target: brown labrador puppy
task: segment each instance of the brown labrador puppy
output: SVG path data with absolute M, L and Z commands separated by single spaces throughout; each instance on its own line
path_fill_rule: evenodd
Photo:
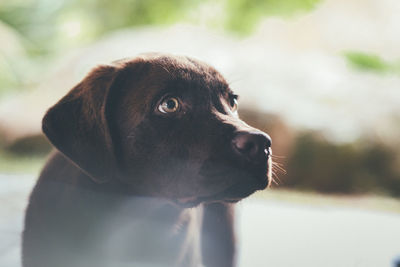
M 184 267 L 199 266 L 215 267 L 234 266 L 235 248 L 233 221 L 233 204 L 257 190 L 266 188 L 270 180 L 271 164 L 270 151 L 271 141 L 268 135 L 251 127 L 239 119 L 237 112 L 237 97 L 222 76 L 213 68 L 202 62 L 186 57 L 157 54 L 147 54 L 137 58 L 95 68 L 75 87 L 47 112 L 43 120 L 43 131 L 57 149 L 44 168 L 32 193 L 26 215 L 23 237 L 23 267 L 43 267 L 136 266 L 141 267 L 180 266 Z

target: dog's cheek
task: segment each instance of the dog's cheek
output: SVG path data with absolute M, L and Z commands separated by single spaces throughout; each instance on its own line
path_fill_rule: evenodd
M 200 171 L 205 161 L 211 157 L 215 158 L 217 163 L 229 156 L 229 129 L 211 121 L 211 118 L 198 118 L 190 120 L 169 120 L 161 119 L 153 120 L 147 119 L 138 124 L 133 131 L 125 134 L 127 138 L 121 146 L 123 156 L 124 165 L 129 175 L 127 182 L 132 184 L 148 194 L 174 198 L 192 196 L 203 196 L 215 191 L 218 191 L 231 184 L 230 178 L 225 176 L 211 177 L 201 175 Z
M 147 169 L 154 165 L 154 155 L 157 155 L 156 150 L 156 144 L 153 140 L 153 131 L 144 120 L 133 127 L 125 126 L 120 128 L 120 142 L 118 145 L 118 150 L 116 151 L 120 164 L 121 171 L 123 174 L 123 182 L 135 187 L 136 190 L 144 194 L 148 194 L 148 186 L 146 170 Z
M 166 197 L 180 196 L 188 192 L 193 192 L 192 186 L 194 181 L 193 177 L 200 164 L 190 160 L 191 156 L 187 145 L 182 144 L 182 137 L 169 133 L 167 128 L 156 127 L 149 121 L 144 121 L 127 134 L 121 146 L 124 173 L 126 173 L 125 182 L 135 187 L 141 193 Z

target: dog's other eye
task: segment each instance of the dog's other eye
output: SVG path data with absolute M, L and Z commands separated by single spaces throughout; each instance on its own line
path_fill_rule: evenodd
M 230 97 L 230 105 L 233 112 L 236 112 L 238 108 L 238 100 L 237 102 L 238 96 L 236 95 L 232 95 L 234 96 Z
M 162 103 L 158 106 L 158 110 L 163 113 L 172 113 L 177 111 L 179 107 L 179 103 L 177 99 L 173 97 L 169 97 L 162 101 Z

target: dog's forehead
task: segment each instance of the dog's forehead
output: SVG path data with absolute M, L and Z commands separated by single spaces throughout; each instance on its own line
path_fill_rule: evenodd
M 230 92 L 229 85 L 221 74 L 214 68 L 206 63 L 196 59 L 184 56 L 180 56 L 165 54 L 151 53 L 147 53 L 136 58 L 125 62 L 129 64 L 139 62 L 147 66 L 147 75 L 151 77 L 150 80 L 159 84 L 161 83 L 165 84 L 170 83 L 186 85 L 196 85 L 197 88 L 205 89 L 209 89 L 210 93 L 221 95 L 225 95 Z

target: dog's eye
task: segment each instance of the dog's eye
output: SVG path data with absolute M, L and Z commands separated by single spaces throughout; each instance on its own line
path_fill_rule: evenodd
M 177 99 L 173 97 L 169 97 L 162 101 L 162 103 L 158 106 L 158 110 L 163 113 L 172 113 L 177 111 L 179 107 L 179 103 Z
M 230 101 L 230 105 L 233 112 L 236 112 L 238 108 L 238 104 L 237 99 L 238 98 L 235 94 L 235 96 L 231 97 Z

